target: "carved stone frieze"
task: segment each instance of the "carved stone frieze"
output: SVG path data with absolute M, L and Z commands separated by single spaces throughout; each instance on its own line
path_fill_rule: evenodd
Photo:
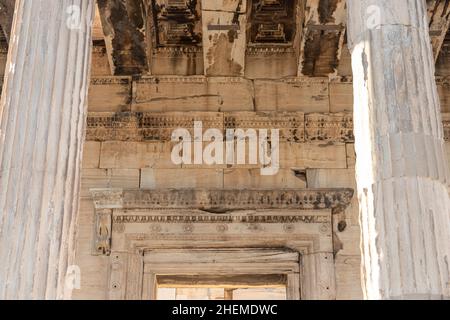
M 305 137 L 304 130 L 304 114 L 300 112 L 232 112 L 224 114 L 224 129 L 236 129 L 238 128 L 247 129 L 251 128 L 256 129 L 280 129 L 280 141 L 297 142 L 303 142 Z
M 278 112 L 212 113 L 204 113 L 90 113 L 87 122 L 87 140 L 96 141 L 109 141 L 113 140 L 122 141 L 170 141 L 173 130 L 180 128 L 192 129 L 195 121 L 201 121 L 204 129 L 217 128 L 224 131 L 228 129 L 280 129 L 280 141 L 297 142 L 305 142 L 305 115 L 300 112 Z M 311 128 L 323 126 L 327 118 L 321 119 L 317 118 L 318 124 L 314 126 L 315 118 L 309 120 Z M 334 128 L 339 132 L 340 121 L 335 116 Z M 325 140 L 311 135 L 316 131 L 310 130 L 309 135 L 310 140 Z M 342 123 L 343 128 L 349 127 L 347 123 Z M 320 134 L 324 132 L 323 128 L 316 133 Z M 331 132 L 326 132 L 328 140 Z
M 353 127 L 353 116 L 349 113 L 336 113 L 334 114 L 309 114 L 305 116 L 305 133 L 307 141 L 354 142 Z
M 255 209 L 283 209 L 314 210 L 331 209 L 335 211 L 341 211 L 348 206 L 353 196 L 353 189 L 291 189 L 269 190 L 213 190 L 193 189 L 139 190 L 105 189 L 90 189 L 96 208 L 101 209 L 112 209 L 116 208 L 131 209 L 181 209 L 185 210 L 196 209 L 212 213 L 226 213 L 231 211 Z
M 280 129 L 280 141 L 297 142 L 339 142 L 354 143 L 353 126 L 353 118 L 351 113 L 324 113 L 304 114 L 300 112 L 255 112 L 223 113 L 203 112 L 183 113 L 179 112 L 157 113 L 128 112 L 116 113 L 104 112 L 106 113 L 89 113 L 87 123 L 86 135 L 88 141 L 170 141 L 173 130 L 180 128 L 192 129 L 195 121 L 202 121 L 203 129 L 216 128 L 223 130 L 236 128 L 247 129 Z M 443 114 L 444 140 L 450 141 L 450 118 L 448 114 Z

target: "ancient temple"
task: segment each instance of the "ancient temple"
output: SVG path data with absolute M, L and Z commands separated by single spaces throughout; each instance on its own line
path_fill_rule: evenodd
M 0 299 L 6 299 L 364 299 L 450 299 L 450 31 L 450 0 L 1 0 L 0 5 L 0 72 L 4 78 L 0 108 Z

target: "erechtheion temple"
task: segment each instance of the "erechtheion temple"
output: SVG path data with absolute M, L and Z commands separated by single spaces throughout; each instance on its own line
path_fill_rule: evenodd
M 0 115 L 0 299 L 289 299 L 450 299 L 450 31 L 450 0 L 19 0 L 1 0 L 0 5 L 0 69 L 3 80 Z

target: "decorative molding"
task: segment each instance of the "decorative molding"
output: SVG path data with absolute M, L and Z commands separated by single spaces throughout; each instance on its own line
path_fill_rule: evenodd
M 109 76 L 103 76 L 99 77 L 91 77 L 90 85 L 131 85 L 132 79 L 131 77 L 127 77 Z
M 192 131 L 194 126 L 194 121 L 201 121 L 204 129 L 213 128 L 223 129 L 223 115 L 220 113 L 184 113 L 180 112 L 168 113 L 126 113 L 90 113 L 87 120 L 86 136 L 87 140 L 94 141 L 171 141 L 171 136 L 173 131 L 178 128 L 185 128 Z
M 226 190 L 218 189 L 214 190 L 192 189 L 138 190 L 108 189 L 90 189 L 96 209 L 151 209 L 155 210 L 174 209 L 180 209 L 185 210 L 196 209 L 212 213 L 224 214 L 233 211 L 259 209 L 278 209 L 319 210 L 330 209 L 334 212 L 341 212 L 349 205 L 354 193 L 352 189 L 291 189 L 269 190 Z
M 171 47 L 159 47 L 153 48 L 152 53 L 154 56 L 161 55 L 172 57 L 185 56 L 195 56 L 200 55 L 204 52 L 202 47 L 192 46 L 173 46 Z
M 94 232 L 93 255 L 109 255 L 111 251 L 112 226 L 112 210 L 106 209 L 96 210 L 95 216 Z
M 351 113 L 322 113 L 304 114 L 300 112 L 227 112 L 223 113 L 217 112 L 170 112 L 165 113 L 143 112 L 121 112 L 117 113 L 105 112 L 103 113 L 89 113 L 87 121 L 86 137 L 87 141 L 170 141 L 173 130 L 179 128 L 193 129 L 194 121 L 202 121 L 204 129 L 213 128 L 223 129 L 225 136 L 225 130 L 235 128 L 280 129 L 280 141 L 299 142 L 354 143 L 353 128 L 353 118 Z M 449 114 L 443 114 L 444 140 L 450 141 L 450 119 Z
M 253 45 L 249 44 L 246 50 L 246 54 L 249 56 L 271 56 L 276 55 L 280 56 L 290 54 L 297 54 L 292 46 L 292 45 L 287 46 L 283 45 Z
M 228 214 L 224 215 L 207 214 L 189 215 L 166 215 L 162 214 L 158 215 L 117 215 L 113 216 L 113 224 L 138 223 L 184 223 L 188 224 L 195 223 L 217 223 L 224 227 L 220 232 L 225 232 L 226 224 L 235 223 L 254 223 L 277 224 L 285 224 L 289 225 L 295 223 L 326 223 L 330 222 L 327 216 L 312 215 L 288 214 L 284 213 L 279 215 L 251 215 L 247 214 L 233 215 Z
M 134 81 L 137 85 L 148 84 L 159 84 L 163 83 L 176 84 L 182 83 L 193 84 L 229 84 L 236 84 L 249 83 L 250 81 L 242 77 L 231 77 L 227 76 L 219 77 L 210 77 L 198 75 L 194 76 L 177 76 L 146 76 L 138 78 Z
M 312 142 L 316 141 L 327 142 L 338 142 L 349 143 L 354 142 L 353 125 L 353 118 L 351 113 L 336 113 L 334 114 L 309 114 L 305 116 L 305 140 Z

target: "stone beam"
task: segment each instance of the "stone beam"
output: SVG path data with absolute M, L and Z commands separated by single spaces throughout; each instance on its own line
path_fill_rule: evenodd
M 427 5 L 429 22 L 431 41 L 435 59 L 437 59 L 439 55 L 440 51 L 450 25 L 450 0 L 427 0 Z
M 3 31 L 4 35 L 8 42 L 9 42 L 10 34 L 13 20 L 15 4 L 16 0 L 0 0 L 0 25 Z
M 298 76 L 325 76 L 335 73 L 340 61 L 341 53 L 345 35 L 345 25 L 346 19 L 345 0 L 307 0 L 306 3 L 304 24 L 300 50 Z
M 237 0 L 233 1 L 221 0 L 202 0 L 202 26 L 203 38 L 204 70 L 206 76 L 244 76 L 246 43 L 246 29 L 247 19 L 246 15 L 247 5 L 247 0 Z
M 113 75 L 123 75 L 144 74 L 148 72 L 147 41 L 147 35 L 146 30 L 147 22 L 148 0 L 98 0 L 98 7 L 100 14 L 108 56 Z

